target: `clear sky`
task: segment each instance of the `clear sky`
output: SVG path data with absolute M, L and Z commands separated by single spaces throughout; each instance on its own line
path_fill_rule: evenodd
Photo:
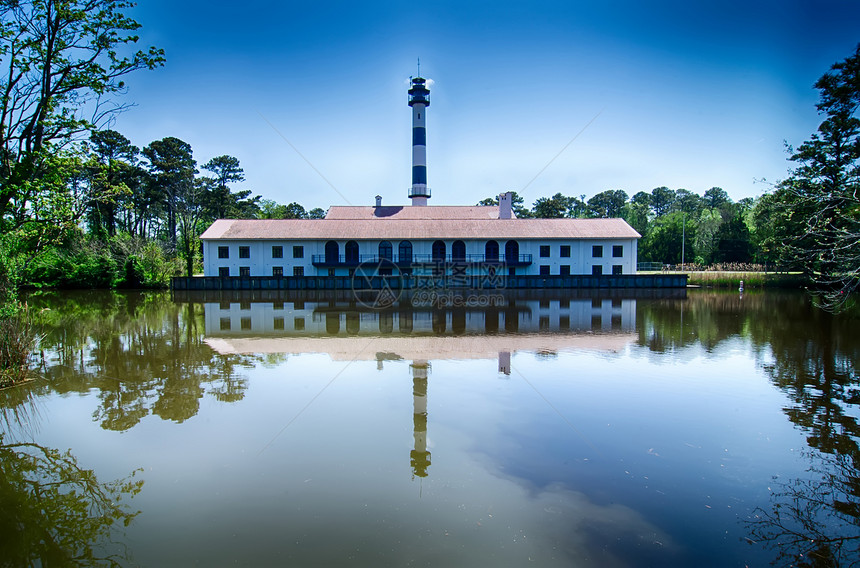
M 771 182 L 785 176 L 789 167 L 783 142 L 799 146 L 819 125 L 813 83 L 834 63 L 850 55 L 860 41 L 860 4 L 854 0 L 763 1 L 650 1 L 390 2 L 142 0 L 129 14 L 142 24 L 140 44 L 165 48 L 166 67 L 130 75 L 128 99 L 138 106 L 119 117 L 114 127 L 140 146 L 171 135 L 190 143 L 199 165 L 222 153 L 238 157 L 248 180 L 237 187 L 282 203 L 297 201 L 308 209 L 338 204 L 371 205 L 378 193 L 386 204 L 405 204 L 411 180 L 411 118 L 406 92 L 420 56 L 422 76 L 432 80 L 427 122 L 428 181 L 434 205 L 468 205 L 507 190 L 519 191 L 529 206 L 536 198 L 557 193 L 588 197 L 607 189 L 624 189 L 629 195 L 663 185 L 701 193 L 713 186 L 723 187 L 734 200 L 761 195 Z

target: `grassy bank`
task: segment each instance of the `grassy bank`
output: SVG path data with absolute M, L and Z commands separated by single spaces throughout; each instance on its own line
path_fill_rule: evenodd
M 671 273 L 685 273 L 689 276 L 688 285 L 716 288 L 729 288 L 738 289 L 742 280 L 745 289 L 762 288 L 802 288 L 809 285 L 809 279 L 801 273 L 736 271 L 679 271 Z

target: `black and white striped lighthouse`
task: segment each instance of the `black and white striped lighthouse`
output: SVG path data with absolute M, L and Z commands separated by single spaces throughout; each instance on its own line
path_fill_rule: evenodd
M 412 206 L 426 206 L 431 194 L 427 182 L 426 147 L 426 109 L 429 105 L 429 90 L 426 85 L 426 80 L 420 77 L 416 77 L 411 79 L 411 87 L 408 92 L 409 96 L 408 103 L 412 108 L 413 120 L 412 185 L 409 191 L 409 197 L 412 201 Z

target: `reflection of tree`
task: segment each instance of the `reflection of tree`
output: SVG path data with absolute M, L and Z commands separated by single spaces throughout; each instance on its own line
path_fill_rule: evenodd
M 143 481 L 135 479 L 136 471 L 127 478 L 100 484 L 92 470 L 82 469 L 70 452 L 63 453 L 31 443 L 3 444 L 0 437 L 0 563 L 1 567 L 44 566 L 121 566 L 129 560 L 125 546 L 114 540 L 120 528 L 128 525 L 138 512 L 129 512 L 122 502 L 123 497 L 134 497 L 142 489 Z
M 239 375 L 240 369 L 251 367 L 258 358 L 252 355 L 218 354 L 203 342 L 203 304 L 176 304 L 167 294 L 103 293 L 96 294 L 44 294 L 30 298 L 30 303 L 43 311 L 42 371 L 48 381 L 29 388 L 62 393 L 96 390 L 101 404 L 93 416 L 105 429 L 125 431 L 150 414 L 179 423 L 197 414 L 201 397 L 210 395 L 223 402 L 233 402 L 243 399 L 248 380 Z
M 779 486 L 772 496 L 772 510 L 756 509 L 754 519 L 746 522 L 752 540 L 764 544 L 778 553 L 772 564 L 806 567 L 823 567 L 854 566 L 860 564 L 860 472 L 851 459 L 844 456 L 819 454 L 810 458 L 820 463 L 809 470 L 815 476 L 810 479 L 796 479 Z
M 780 485 L 772 497 L 771 511 L 758 509 L 756 519 L 748 524 L 753 539 L 765 542 L 777 551 L 775 564 L 793 563 L 800 566 L 851 566 L 860 564 L 860 426 L 856 417 L 860 394 L 856 364 L 860 355 L 860 340 L 856 333 L 856 320 L 846 315 L 838 316 L 797 303 L 785 303 L 781 308 L 755 315 L 749 319 L 749 332 L 754 342 L 769 345 L 772 358 L 762 366 L 773 383 L 789 397 L 791 405 L 784 409 L 790 421 L 807 433 L 807 442 L 811 449 L 805 453 L 813 463 L 809 477 L 796 479 Z
M 752 539 L 766 543 L 778 552 L 774 563 L 807 566 L 860 565 L 860 423 L 858 417 L 860 398 L 860 377 L 857 370 L 860 348 L 856 314 L 835 315 L 814 308 L 805 295 L 773 292 L 746 295 L 704 292 L 691 294 L 683 301 L 637 301 L 637 325 L 640 344 L 657 353 L 700 345 L 710 352 L 722 342 L 738 337 L 747 339 L 757 354 L 762 368 L 772 383 L 788 397 L 790 404 L 783 410 L 789 420 L 807 434 L 808 456 L 814 463 L 809 476 L 782 483 L 773 495 L 770 510 L 758 509 L 754 520 L 748 523 Z

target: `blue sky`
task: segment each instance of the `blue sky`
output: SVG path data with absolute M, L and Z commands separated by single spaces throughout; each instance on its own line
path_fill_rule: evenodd
M 140 44 L 165 48 L 166 67 L 130 75 L 128 99 L 138 105 L 118 118 L 114 127 L 140 146 L 171 135 L 190 142 L 199 165 L 222 153 L 238 157 L 247 181 L 236 186 L 282 203 L 296 201 L 308 208 L 339 204 L 370 205 L 378 193 L 386 204 L 406 203 L 411 177 L 411 116 L 405 93 L 420 56 L 422 75 L 432 80 L 428 115 L 428 180 L 434 205 L 464 205 L 513 189 L 528 202 L 557 193 L 588 197 L 607 189 L 623 189 L 630 195 L 662 185 L 701 193 L 713 186 L 723 187 L 735 200 L 760 195 L 771 182 L 787 175 L 785 143 L 800 145 L 817 127 L 815 80 L 831 65 L 851 54 L 860 40 L 860 4 L 854 1 L 586 2 L 266 2 L 221 2 L 143 0 L 128 13 L 142 24 Z

